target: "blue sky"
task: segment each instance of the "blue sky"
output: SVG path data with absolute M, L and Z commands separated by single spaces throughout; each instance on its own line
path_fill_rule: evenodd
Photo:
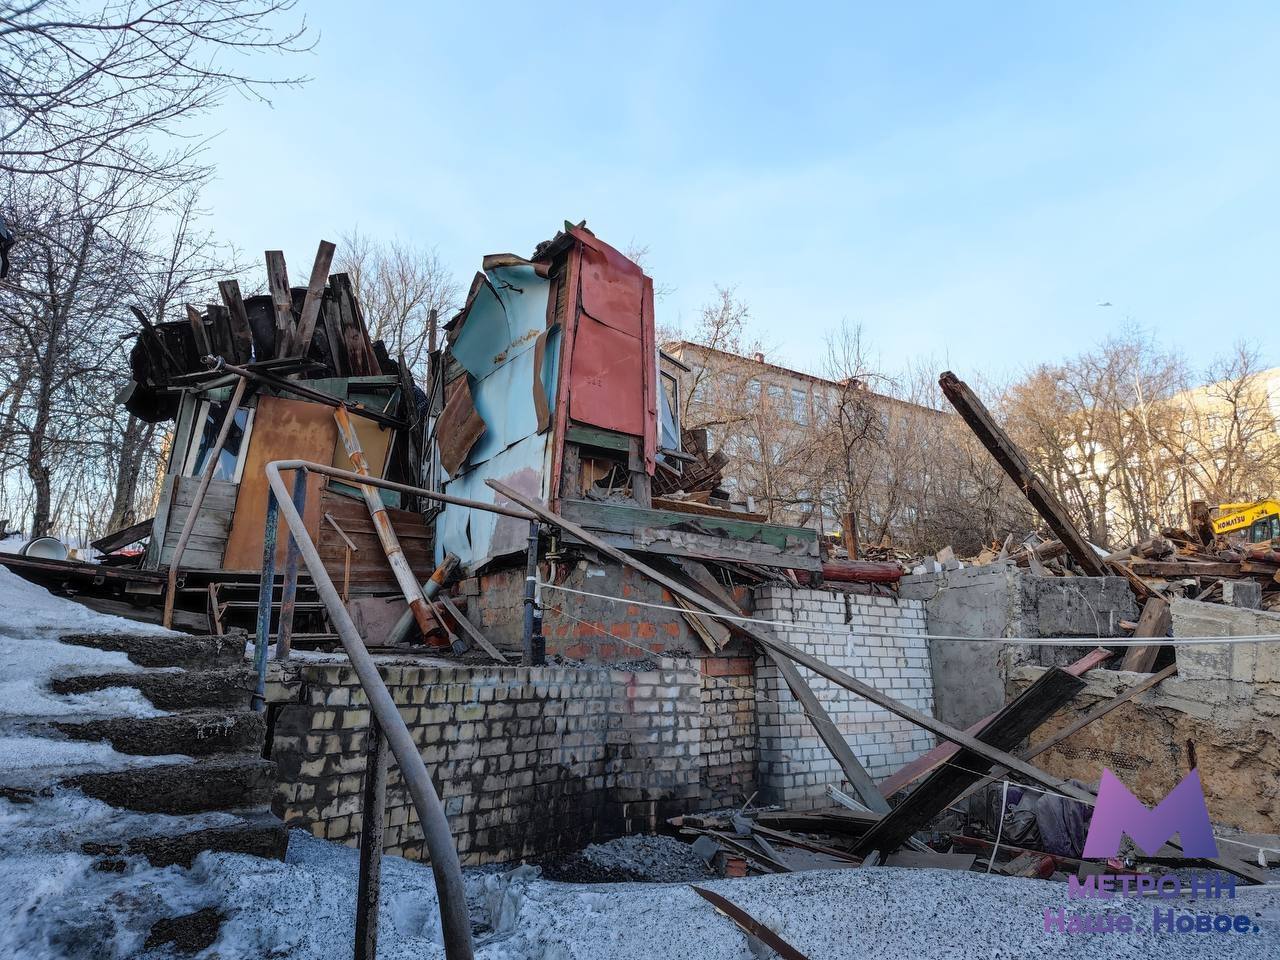
M 303 2 L 319 38 L 314 52 L 281 64 L 315 78 L 302 89 L 279 91 L 271 108 L 232 98 L 201 126 L 222 131 L 209 149 L 220 175 L 206 197 L 215 231 L 250 254 L 283 246 L 299 284 L 320 239 L 350 228 L 436 246 L 464 286 L 486 252 L 528 253 L 566 219 L 581 220 L 614 246 L 647 245 L 649 273 L 673 290 L 657 304 L 660 323 L 690 322 L 718 284 L 732 286 L 753 311 L 755 332 L 779 362 L 820 370 L 825 332 L 845 320 L 860 323 L 885 369 L 923 355 L 964 375 L 1001 378 L 1091 345 L 1130 317 L 1200 362 L 1239 339 L 1259 345 L 1268 364 L 1280 364 L 1275 324 L 1280 230 L 1280 8 L 1272 4 L 805 4 L 483 5 L 308 3 Z

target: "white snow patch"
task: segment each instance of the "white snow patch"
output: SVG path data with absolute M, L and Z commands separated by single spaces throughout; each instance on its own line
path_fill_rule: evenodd
M 56 596 L 0 567 L 0 595 L 5 598 L 0 607 L 0 711 L 10 716 L 35 717 L 102 715 L 164 716 L 133 688 L 114 688 L 66 697 L 51 694 L 46 687 L 51 676 L 101 672 L 134 672 L 140 670 L 125 654 L 60 643 L 56 637 L 66 633 L 152 633 L 178 636 L 162 628 L 92 611 L 76 602 Z
M 17 734 L 0 736 L 0 770 L 5 771 L 4 780 L 6 785 L 40 786 L 69 775 L 106 770 L 115 770 L 153 765 L 191 762 L 189 757 L 176 755 L 134 755 L 117 753 L 109 743 L 55 739 L 48 737 Z

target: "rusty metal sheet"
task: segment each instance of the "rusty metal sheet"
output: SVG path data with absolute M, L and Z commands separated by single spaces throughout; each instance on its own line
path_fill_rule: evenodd
M 657 446 L 657 358 L 653 325 L 652 283 L 639 266 L 586 231 L 576 228 L 570 231 L 581 244 L 582 257 L 578 282 L 578 317 L 573 330 L 568 382 L 568 415 L 576 421 L 642 438 L 647 471 L 653 473 Z
M 486 430 L 485 421 L 475 409 L 469 384 L 469 377 L 464 374 L 456 379 L 450 386 L 448 399 L 438 421 L 437 429 L 440 463 L 444 470 L 452 476 L 458 473 L 468 454 Z
M 274 460 L 295 458 L 325 463 L 331 458 L 337 433 L 331 406 L 305 401 L 260 395 L 223 562 L 224 570 L 255 571 L 262 569 L 263 538 L 268 489 L 265 472 L 266 464 Z M 321 513 L 319 491 L 325 479 L 319 474 L 309 476 L 304 522 L 313 540 L 317 537 Z M 277 562 L 283 565 L 288 538 L 282 532 L 277 549 Z

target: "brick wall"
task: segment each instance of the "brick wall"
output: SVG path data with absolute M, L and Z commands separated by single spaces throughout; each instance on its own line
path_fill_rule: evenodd
M 701 796 L 703 809 L 742 805 L 757 790 L 757 730 L 754 664 L 750 657 L 705 657 L 700 660 L 702 671 L 701 697 L 704 722 L 700 757 L 701 767 Z
M 438 788 L 464 864 L 504 862 L 578 846 L 625 832 L 651 830 L 665 818 L 697 808 L 699 801 L 701 685 L 696 663 L 663 657 L 657 670 L 642 672 L 546 667 L 456 667 L 430 664 L 384 665 L 381 672 Z M 274 728 L 273 754 L 281 772 L 274 807 L 287 823 L 339 843 L 358 844 L 361 821 L 361 795 L 370 711 L 354 673 L 347 665 L 301 663 L 301 702 L 282 706 Z M 422 836 L 412 804 L 393 762 L 388 785 L 385 843 L 387 851 L 413 859 L 424 856 Z
M 874 686 L 903 703 L 930 714 L 933 708 L 932 685 L 923 601 L 767 586 L 756 591 L 755 616 L 776 621 L 775 636 Z M 756 664 L 760 799 L 798 809 L 828 805 L 827 784 L 848 790 L 844 776 L 773 665 L 763 657 Z M 872 777 L 880 779 L 934 746 L 933 735 L 801 667 L 799 669 Z M 868 635 L 868 631 L 894 633 L 892 637 Z
M 641 606 L 640 602 L 675 607 L 673 596 L 664 588 L 626 566 L 613 563 L 601 564 L 581 560 L 557 572 L 557 584 L 600 597 L 545 588 L 541 597 L 544 614 L 544 633 L 547 653 L 590 662 L 627 661 L 655 654 L 676 657 L 699 656 L 706 650 L 680 612 Z M 464 582 L 462 592 L 467 615 L 499 649 L 509 652 L 521 650 L 525 570 L 521 567 L 495 570 Z

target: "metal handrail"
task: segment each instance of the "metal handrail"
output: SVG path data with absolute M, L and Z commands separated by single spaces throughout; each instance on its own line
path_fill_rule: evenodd
M 259 627 L 255 642 L 255 665 L 258 675 L 255 705 L 261 710 L 264 700 L 276 537 L 276 518 L 282 514 L 290 534 L 289 559 L 285 584 L 287 593 L 291 581 L 296 589 L 297 557 L 301 557 L 311 575 L 313 587 L 323 603 L 369 701 L 371 711 L 396 760 L 419 817 L 430 858 L 438 896 L 446 954 L 449 960 L 473 960 L 473 943 L 459 859 L 445 813 L 417 747 L 329 575 L 302 521 L 306 487 L 305 476 L 308 471 L 353 482 L 407 492 L 426 498 L 525 519 L 534 515 L 522 509 L 463 499 L 303 460 L 271 461 L 265 468 L 269 485 L 262 579 L 266 613 L 265 619 L 260 595 Z M 280 471 L 298 470 L 292 492 L 286 487 Z M 281 633 L 286 612 L 282 604 Z

